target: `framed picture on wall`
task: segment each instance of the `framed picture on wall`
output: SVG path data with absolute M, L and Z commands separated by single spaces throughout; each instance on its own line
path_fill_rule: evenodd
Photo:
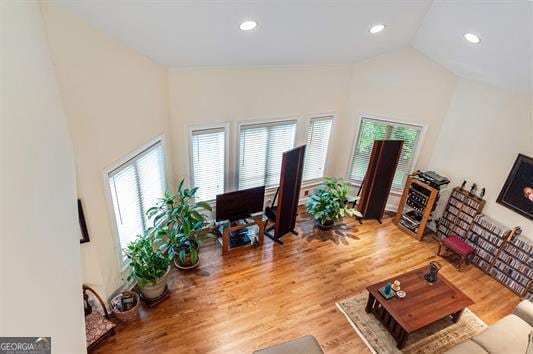
M 533 158 L 527 156 L 522 154 L 519 154 L 497 199 L 497 203 L 502 205 L 531 220 L 533 220 Z
M 90 241 L 85 217 L 83 209 L 81 200 L 79 198 L 77 201 L 79 222 L 81 231 L 80 236 L 80 244 L 85 243 Z

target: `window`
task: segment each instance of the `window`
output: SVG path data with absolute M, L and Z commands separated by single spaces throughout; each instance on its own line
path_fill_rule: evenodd
M 324 177 L 324 171 L 328 150 L 331 130 L 333 122 L 333 117 L 317 117 L 310 120 L 307 136 L 307 143 L 303 176 L 303 181 L 315 179 Z
M 239 174 L 238 183 L 239 189 L 246 189 L 264 185 L 268 187 L 279 185 L 282 156 L 283 152 L 292 149 L 295 143 L 296 121 L 284 121 L 264 124 L 253 124 L 243 125 L 240 127 L 239 162 Z
M 199 200 L 204 201 L 214 200 L 217 194 L 224 194 L 225 158 L 225 128 L 214 128 L 216 129 L 193 130 L 191 140 L 192 149 L 191 150 L 191 161 L 193 181 L 193 187 L 199 187 L 197 195 Z
M 165 179 L 163 148 L 161 142 L 159 141 L 109 173 L 108 178 L 121 249 L 125 248 L 128 243 L 135 240 L 137 235 L 143 234 L 150 225 L 145 212 L 147 209 L 155 205 L 158 199 L 162 197 L 166 186 Z
M 372 150 L 374 140 L 390 139 L 395 140 L 403 140 L 404 142 L 399 162 L 394 178 L 392 187 L 396 189 L 403 189 L 407 176 L 411 171 L 414 158 L 421 133 L 422 127 L 414 125 L 403 124 L 390 121 L 366 118 L 362 118 L 354 153 L 351 164 L 350 175 L 350 179 L 356 181 L 361 182 L 364 178 Z

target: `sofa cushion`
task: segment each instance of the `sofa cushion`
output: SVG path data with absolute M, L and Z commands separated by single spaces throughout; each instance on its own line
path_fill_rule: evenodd
M 523 300 L 523 301 L 519 303 L 513 312 L 513 314 L 517 315 L 518 316 L 523 320 L 527 322 L 530 326 L 533 326 L 533 304 L 531 301 L 527 300 Z
M 318 342 L 314 337 L 309 335 L 295 339 L 267 348 L 259 350 L 254 352 L 254 354 L 316 354 L 324 354 Z
M 486 354 L 489 353 L 480 346 L 471 340 L 467 340 L 467 341 L 461 343 L 445 353 L 446 354 Z
M 526 353 L 529 339 L 528 337 L 531 330 L 531 326 L 516 315 L 508 315 L 485 330 L 471 339 L 490 353 L 499 354 L 521 354 Z

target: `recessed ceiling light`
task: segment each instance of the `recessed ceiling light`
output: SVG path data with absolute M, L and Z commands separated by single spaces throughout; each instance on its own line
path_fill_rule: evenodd
M 480 39 L 477 35 L 470 33 L 466 33 L 465 35 L 464 33 L 464 38 L 469 42 L 475 44 L 479 44 L 481 40 Z
M 257 25 L 258 24 L 254 21 L 250 20 L 246 21 L 245 21 L 240 24 L 240 29 L 244 31 L 248 31 L 254 29 Z
M 382 31 L 385 27 L 385 25 L 381 24 L 377 24 L 370 28 L 369 31 L 372 34 L 376 34 Z

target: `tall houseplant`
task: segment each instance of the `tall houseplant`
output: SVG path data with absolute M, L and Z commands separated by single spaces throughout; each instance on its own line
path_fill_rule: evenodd
M 130 273 L 127 280 L 136 280 L 143 297 L 149 299 L 153 299 L 162 295 L 165 291 L 167 279 L 170 268 L 170 261 L 158 247 L 154 247 L 154 238 L 147 235 L 140 236 L 134 241 L 128 244 L 124 251 L 126 256 L 129 261 Z
M 345 216 L 362 217 L 361 213 L 355 209 L 348 207 L 347 202 L 348 185 L 341 179 L 333 177 L 325 177 L 322 183 L 305 203 L 308 212 L 314 217 L 317 227 L 324 230 L 331 229 L 337 220 Z
M 188 269 L 196 267 L 199 262 L 199 251 L 200 247 L 203 243 L 204 238 L 214 236 L 204 230 L 209 225 L 206 217 L 203 212 L 212 210 L 211 206 L 205 202 L 196 202 L 195 198 L 198 188 L 187 189 L 183 187 L 184 179 L 179 184 L 177 194 L 173 195 L 167 192 L 157 205 L 147 210 L 147 216 L 153 220 L 153 227 L 149 229 L 150 233 L 156 236 L 156 241 L 161 243 L 160 248 L 167 251 L 169 259 L 174 260 L 175 265 L 181 269 Z

